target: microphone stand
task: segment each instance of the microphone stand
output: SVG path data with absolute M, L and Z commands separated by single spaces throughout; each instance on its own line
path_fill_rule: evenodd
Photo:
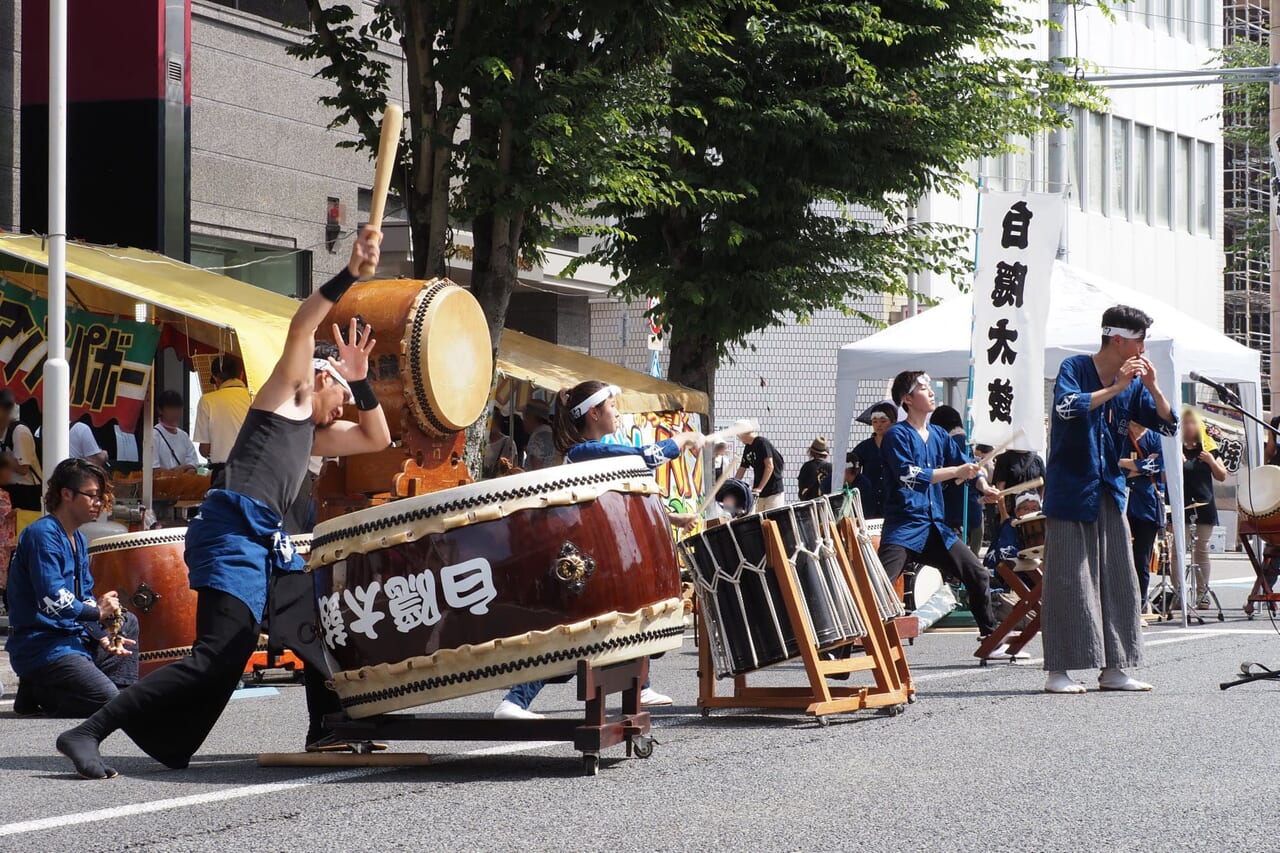
M 1241 677 L 1235 680 L 1220 683 L 1220 689 L 1224 691 L 1232 687 L 1264 680 L 1280 680 L 1280 670 L 1274 670 L 1255 662 L 1243 662 L 1240 667 Z M 1254 422 L 1280 440 L 1280 430 L 1272 426 L 1244 409 L 1236 395 L 1225 395 L 1219 391 L 1218 396 L 1221 403 L 1241 415 L 1245 420 Z M 1259 537 L 1256 532 L 1252 536 Z M 1250 460 L 1244 460 L 1245 464 Z

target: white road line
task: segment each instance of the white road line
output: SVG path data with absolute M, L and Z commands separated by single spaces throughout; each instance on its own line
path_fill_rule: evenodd
M 359 768 L 325 773 L 284 782 L 259 784 L 226 789 L 199 794 L 138 803 L 115 807 L 0 825 L 0 837 L 28 833 L 169 810 L 215 803 L 381 774 L 404 769 L 399 767 L 379 767 L 375 768 Z M 481 756 L 524 752 L 555 745 L 560 742 L 529 742 L 481 748 L 463 754 L 470 756 Z

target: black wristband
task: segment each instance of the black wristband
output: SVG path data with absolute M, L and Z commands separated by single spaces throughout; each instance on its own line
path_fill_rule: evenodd
M 356 276 L 352 275 L 348 269 L 344 267 L 327 282 L 318 289 L 321 295 L 332 302 L 338 302 L 345 293 L 356 281 Z
M 380 404 L 367 378 L 358 380 L 353 380 L 349 382 L 356 407 L 361 411 L 370 411 L 378 408 Z

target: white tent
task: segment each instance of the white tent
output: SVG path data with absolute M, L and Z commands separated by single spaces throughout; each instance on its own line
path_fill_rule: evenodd
M 1100 342 L 1100 320 L 1105 309 L 1118 304 L 1135 305 L 1155 320 L 1146 338 L 1147 354 L 1158 374 L 1159 384 L 1176 412 L 1182 410 L 1181 384 L 1192 370 L 1223 382 L 1240 383 L 1243 406 L 1257 416 L 1261 410 L 1260 355 L 1194 318 L 1153 297 L 1107 281 L 1057 261 L 1051 279 L 1051 301 L 1046 335 L 1045 378 L 1054 379 L 1063 360 L 1071 355 L 1096 352 Z M 966 378 L 969 371 L 972 300 L 966 293 L 862 340 L 842 347 L 838 355 L 834 447 L 838 458 L 849 449 L 849 436 L 861 382 L 872 382 L 881 394 L 888 380 L 901 370 L 924 370 L 935 378 Z M 1182 506 L 1182 467 L 1171 463 L 1166 476 L 1171 506 Z M 1185 537 L 1183 515 L 1175 512 L 1176 565 L 1182 565 Z M 1242 464 L 1257 464 L 1262 450 L 1258 428 L 1247 429 L 1251 457 Z M 1165 438 L 1164 448 L 1166 460 L 1181 460 L 1181 451 L 1178 438 Z

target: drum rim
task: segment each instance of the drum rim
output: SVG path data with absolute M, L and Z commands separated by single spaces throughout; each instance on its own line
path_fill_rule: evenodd
M 644 494 L 658 494 L 658 487 L 649 468 L 637 456 L 586 461 L 481 481 L 422 495 L 398 499 L 390 503 L 358 510 L 317 524 L 312 533 L 312 552 L 316 553 L 335 543 L 451 515 L 460 514 L 479 507 L 499 505 L 505 501 L 531 500 L 541 495 L 575 487 L 596 486 L 620 486 L 639 479 L 646 484 Z
M 432 279 L 416 296 L 412 309 L 412 321 L 406 326 L 401 345 L 409 367 L 409 375 L 414 393 L 406 395 L 408 404 L 420 424 L 445 436 L 460 431 L 483 413 L 486 401 L 482 401 L 473 419 L 463 424 L 447 425 L 444 413 L 439 411 L 423 372 L 421 358 L 427 347 L 423 326 L 432 315 L 443 295 L 452 288 L 463 293 L 469 293 L 447 278 Z
M 157 530 L 137 531 L 96 538 L 88 547 L 88 554 L 91 556 L 98 553 L 159 545 L 174 544 L 185 541 L 187 527 L 158 529 Z
M 1043 521 L 1048 517 L 1042 512 L 1030 514 L 1021 518 L 1017 518 L 1009 519 L 1014 527 L 1018 527 L 1025 523 L 1029 523 L 1035 521 Z

